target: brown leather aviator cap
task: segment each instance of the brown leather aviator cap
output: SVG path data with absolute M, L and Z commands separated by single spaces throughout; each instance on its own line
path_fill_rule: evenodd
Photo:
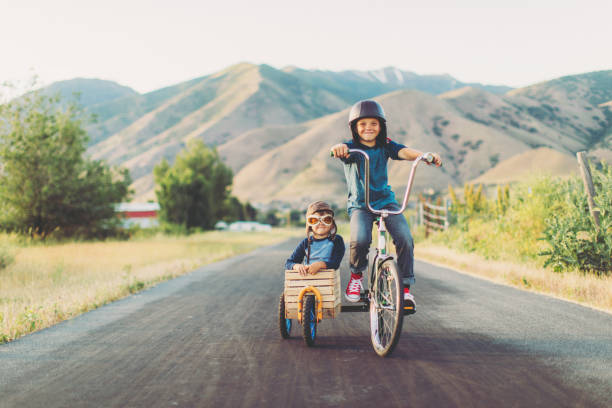
M 334 217 L 334 212 L 331 207 L 330 205 L 323 201 L 317 201 L 310 204 L 307 209 L 306 215 L 308 218 L 308 216 L 321 211 L 330 212 Z

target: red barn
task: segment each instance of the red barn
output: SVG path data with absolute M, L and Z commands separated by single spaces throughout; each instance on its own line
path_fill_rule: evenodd
M 158 214 L 160 207 L 158 203 L 120 203 L 115 206 L 115 211 L 123 220 L 123 226 L 126 228 L 137 225 L 142 228 L 150 228 L 159 225 L 158 218 Z

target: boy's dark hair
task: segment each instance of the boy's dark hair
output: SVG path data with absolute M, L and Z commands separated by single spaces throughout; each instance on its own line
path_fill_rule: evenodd
M 376 146 L 383 146 L 387 140 L 387 134 L 386 119 L 384 111 L 381 105 L 377 102 L 373 100 L 362 100 L 353 105 L 349 113 L 349 124 L 354 142 L 359 144 L 359 136 L 356 129 L 356 124 L 360 118 L 375 118 L 379 121 L 380 127 L 380 131 L 376 139 Z

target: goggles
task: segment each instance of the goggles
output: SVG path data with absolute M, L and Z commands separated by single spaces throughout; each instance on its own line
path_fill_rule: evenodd
M 325 225 L 329 226 L 333 224 L 334 220 L 333 216 L 331 215 L 322 215 L 312 214 L 314 215 L 309 215 L 307 218 L 307 222 L 309 226 L 313 226 L 317 225 L 321 222 Z

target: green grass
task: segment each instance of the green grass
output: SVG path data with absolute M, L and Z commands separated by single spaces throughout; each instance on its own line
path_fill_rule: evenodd
M 0 235 L 0 247 L 4 247 L 14 260 L 0 270 L 0 343 L 10 341 L 28 333 L 38 330 L 150 287 L 158 283 L 187 273 L 198 267 L 246 252 L 262 246 L 274 244 L 292 236 L 299 236 L 304 232 L 300 229 L 275 229 L 271 232 L 207 232 L 185 236 L 173 236 L 157 235 L 149 237 L 141 236 L 125 241 L 44 243 L 31 241 L 15 235 Z

